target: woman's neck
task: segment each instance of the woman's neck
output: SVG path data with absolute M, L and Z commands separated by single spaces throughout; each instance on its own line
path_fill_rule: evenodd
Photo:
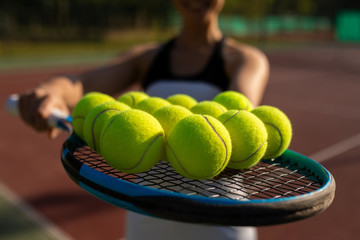
M 218 26 L 217 19 L 208 23 L 204 23 L 184 22 L 183 28 L 179 35 L 176 43 L 184 47 L 189 48 L 195 49 L 211 47 L 219 41 L 220 41 L 223 36 L 221 31 Z

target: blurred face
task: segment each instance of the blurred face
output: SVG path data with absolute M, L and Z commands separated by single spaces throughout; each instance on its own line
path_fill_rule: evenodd
M 212 18 L 217 17 L 223 6 L 225 0 L 173 0 L 174 5 L 179 14 L 183 17 L 185 21 L 196 21 L 207 22 L 211 20 Z

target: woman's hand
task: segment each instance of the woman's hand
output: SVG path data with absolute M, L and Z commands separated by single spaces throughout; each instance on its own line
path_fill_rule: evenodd
M 54 91 L 44 88 L 40 87 L 27 91 L 19 96 L 19 100 L 18 105 L 20 115 L 23 120 L 29 125 L 36 130 L 40 132 L 48 132 L 49 137 L 52 139 L 58 136 L 61 130 L 49 126 L 47 120 L 54 109 L 58 109 L 70 115 L 69 109 L 63 97 L 58 94 Z

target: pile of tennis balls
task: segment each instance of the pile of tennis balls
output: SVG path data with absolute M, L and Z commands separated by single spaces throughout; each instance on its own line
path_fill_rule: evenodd
M 292 136 L 292 127 L 289 119 L 282 111 L 275 107 L 266 105 L 253 108 L 252 104 L 243 94 L 233 91 L 221 92 L 210 101 L 197 102 L 194 98 L 184 94 L 173 94 L 166 99 L 151 96 L 139 91 L 131 91 L 123 94 L 116 99 L 103 93 L 93 92 L 86 94 L 75 107 L 72 114 L 74 132 L 114 168 L 127 173 L 140 173 L 149 170 L 160 161 L 168 161 L 177 172 L 183 176 L 192 179 L 207 179 L 215 177 L 226 168 L 239 169 L 247 169 L 253 167 L 262 159 L 269 159 L 278 157 L 287 149 L 290 144 Z

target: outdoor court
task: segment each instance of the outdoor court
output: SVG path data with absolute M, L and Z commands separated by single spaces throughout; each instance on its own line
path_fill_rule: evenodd
M 311 240 L 354 239 L 359 236 L 360 218 L 360 189 L 357 185 L 360 174 L 360 103 L 359 99 L 360 85 L 360 46 L 338 45 L 331 44 L 266 51 L 271 63 L 271 78 L 262 104 L 272 105 L 280 108 L 288 115 L 292 122 L 294 131 L 293 139 L 290 148 L 321 162 L 334 176 L 337 187 L 334 202 L 325 212 L 309 219 L 293 223 L 259 228 L 259 239 L 275 240 L 290 239 L 288 240 L 305 239 Z M 90 195 L 73 183 L 63 170 L 60 160 L 61 143 L 67 138 L 65 134 L 53 141 L 48 140 L 46 134 L 38 134 L 14 117 L 8 116 L 3 109 L 0 113 L 1 122 L 0 129 L 0 149 L 1 153 L 0 166 L 0 239 L 74 239 L 79 240 L 122 239 L 124 235 L 124 221 L 125 211 L 101 201 Z M 0 73 L 0 100 L 3 104 L 9 94 L 24 91 L 54 74 L 76 72 L 90 65 L 63 65 L 59 67 L 3 70 Z

